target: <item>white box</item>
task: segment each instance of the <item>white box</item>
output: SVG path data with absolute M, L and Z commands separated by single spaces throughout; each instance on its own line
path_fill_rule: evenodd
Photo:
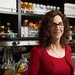
M 69 17 L 74 17 L 75 19 L 75 4 L 69 3 L 65 3 L 64 6 L 64 14 L 65 14 Z
M 0 0 L 0 11 L 4 11 L 11 12 L 16 12 L 17 6 L 16 0 Z

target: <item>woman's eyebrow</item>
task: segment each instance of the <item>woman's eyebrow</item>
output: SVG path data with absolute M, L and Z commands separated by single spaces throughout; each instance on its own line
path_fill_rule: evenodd
M 59 22 L 58 24 L 54 22 L 53 23 L 58 25 L 62 23 L 64 22 Z

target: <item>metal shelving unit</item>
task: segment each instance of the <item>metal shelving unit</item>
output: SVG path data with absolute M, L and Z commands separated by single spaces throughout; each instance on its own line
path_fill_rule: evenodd
M 17 12 L 0 12 L 0 14 L 7 14 L 7 15 L 17 15 L 18 17 L 17 19 L 18 20 L 18 30 L 17 31 L 18 31 L 18 37 L 17 38 L 0 38 L 2 40 L 3 43 L 7 41 L 10 41 L 12 43 L 12 41 L 22 41 L 20 42 L 21 44 L 20 45 L 22 44 L 22 45 L 24 45 L 24 43 L 27 43 L 25 45 L 31 45 L 31 44 L 29 44 L 29 41 L 31 42 L 32 41 L 32 43 L 34 43 L 33 41 L 37 41 L 38 38 L 37 37 L 24 37 L 24 38 L 21 38 L 21 21 L 22 21 L 22 16 L 27 17 L 28 16 L 28 17 L 34 17 L 35 16 L 35 17 L 39 17 L 40 18 L 41 16 L 44 16 L 39 14 L 29 14 L 29 13 L 21 13 L 21 4 L 20 4 L 21 0 L 16 0 L 17 1 Z M 58 1 L 57 3 L 56 0 L 52 0 L 52 2 L 50 3 L 52 5 L 60 6 L 60 10 L 63 12 L 63 9 L 64 9 L 63 4 L 65 3 L 63 1 Z M 43 4 L 46 4 L 47 5 L 48 4 L 47 2 L 44 2 Z M 32 44 L 32 45 L 36 45 L 36 43 L 35 44 Z M 32 2 L 36 2 L 36 1 L 32 1 Z M 24 0 L 21 1 L 24 1 Z M 43 1 L 41 2 L 42 3 Z M 38 1 L 39 2 L 39 1 Z M 24 42 L 23 41 L 24 41 Z M 23 42 L 23 43 L 22 42 Z

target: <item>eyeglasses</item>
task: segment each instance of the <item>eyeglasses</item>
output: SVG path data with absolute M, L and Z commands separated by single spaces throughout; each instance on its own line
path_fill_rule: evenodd
M 57 26 L 61 28 L 64 27 L 64 24 L 61 22 L 58 23 L 60 24 L 52 23 L 51 27 L 54 28 L 58 27 Z

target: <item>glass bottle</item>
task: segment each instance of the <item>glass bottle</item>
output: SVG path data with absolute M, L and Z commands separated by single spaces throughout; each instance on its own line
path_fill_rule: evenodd
M 8 33 L 12 30 L 10 28 L 11 24 L 12 23 L 8 22 L 5 24 L 7 25 L 6 28 L 6 32 Z
M 11 29 L 10 30 L 11 24 L 12 23 L 8 22 L 6 24 L 5 32 L 7 35 L 7 37 L 12 37 L 13 35 L 13 33 Z
M 29 22 L 29 23 L 28 27 L 29 25 L 28 35 L 29 37 L 33 37 L 34 33 L 33 32 L 33 22 Z
M 0 26 L 0 34 L 4 34 L 4 30 L 5 26 L 1 25 L 3 26 Z
M 24 2 L 24 13 L 27 13 L 29 11 L 28 6 L 28 2 Z
M 28 5 L 29 6 L 28 9 L 29 9 L 29 13 L 32 13 L 32 3 L 30 1 Z
M 21 12 L 24 13 L 24 2 L 21 1 Z
M 1 27 L 0 25 L 0 36 L 2 37 L 6 37 L 5 34 L 5 29 L 4 31 L 5 27 L 3 24 Z

